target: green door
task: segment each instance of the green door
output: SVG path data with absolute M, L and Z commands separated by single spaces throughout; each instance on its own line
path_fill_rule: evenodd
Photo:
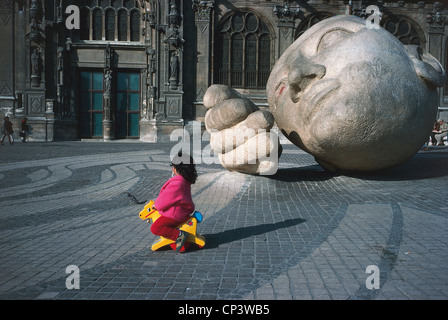
M 80 92 L 79 96 L 80 98 L 78 112 L 79 110 L 79 134 L 80 138 L 86 138 L 103 137 L 103 131 L 103 72 L 85 71 L 80 71 Z
M 115 130 L 116 138 L 139 138 L 139 116 L 140 94 L 140 73 L 134 72 L 117 72 L 116 112 L 115 123 L 116 125 Z

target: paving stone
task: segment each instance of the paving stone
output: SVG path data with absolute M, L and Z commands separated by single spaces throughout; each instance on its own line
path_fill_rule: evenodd
M 297 300 L 396 299 L 448 299 L 448 286 L 445 268 L 448 261 L 448 194 L 447 168 L 448 148 L 440 147 L 420 152 L 405 164 L 381 173 L 369 173 L 347 176 L 328 174 L 318 165 L 311 156 L 291 145 L 285 145 L 278 172 L 273 176 L 252 176 L 227 171 L 217 164 L 198 164 L 199 180 L 191 189 L 197 209 L 203 213 L 205 220 L 198 225 L 198 232 L 206 237 L 206 246 L 180 255 L 169 249 L 153 253 L 150 248 L 156 237 L 150 233 L 149 225 L 137 217 L 143 205 L 130 201 L 127 191 L 143 202 L 156 198 L 163 183 L 170 177 L 169 154 L 173 144 L 123 143 L 118 141 L 109 143 L 87 142 L 64 142 L 17 144 L 10 148 L 8 154 L 0 147 L 0 180 L 3 186 L 0 195 L 0 299 L 56 299 L 66 300 L 89 299 L 190 299 Z M 379 267 L 380 289 L 366 289 L 366 268 L 371 264 Z M 67 290 L 66 284 L 68 265 L 77 265 L 80 271 L 80 289 Z M 441 192 L 433 192 L 436 184 Z

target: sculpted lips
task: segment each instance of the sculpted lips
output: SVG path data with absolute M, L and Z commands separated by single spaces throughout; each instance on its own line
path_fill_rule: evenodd
M 300 106 L 306 111 L 302 113 L 305 117 L 304 121 L 309 122 L 313 116 L 317 114 L 321 107 L 322 102 L 333 92 L 340 87 L 340 81 L 337 79 L 323 79 L 315 82 L 304 90 L 303 94 L 300 100 Z
M 306 87 L 304 91 L 298 93 L 297 96 L 299 101 L 295 101 L 301 104 L 301 106 L 304 110 L 300 113 L 303 114 L 306 122 L 308 122 L 311 118 L 315 114 L 320 110 L 320 103 L 331 93 L 340 87 L 340 81 L 337 79 L 322 79 L 314 82 L 307 87 Z M 289 86 L 287 77 L 283 77 L 278 83 L 275 88 L 275 94 L 278 100 L 286 92 L 284 92 Z M 276 108 L 276 103 L 271 107 L 275 113 Z

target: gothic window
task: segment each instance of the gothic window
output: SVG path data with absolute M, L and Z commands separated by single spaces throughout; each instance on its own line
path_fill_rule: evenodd
M 106 40 L 108 40 L 113 41 L 115 38 L 115 13 L 113 9 L 107 9 L 105 12 L 105 20 L 106 36 Z
M 231 43 L 232 44 L 230 53 L 231 57 L 231 62 L 232 77 L 231 81 L 233 86 L 240 87 L 244 84 L 242 82 L 243 62 L 243 45 L 244 39 L 241 34 L 237 34 L 233 36 Z
M 81 1 L 81 17 L 79 35 L 80 40 L 94 40 L 117 41 L 131 41 L 136 42 L 140 41 L 140 26 L 141 20 L 138 1 L 134 0 L 85 0 Z
M 132 0 L 125 0 L 123 6 L 127 8 L 128 9 L 130 9 L 134 7 L 134 1 Z
M 93 25 L 92 34 L 92 39 L 95 40 L 101 40 L 102 38 L 102 10 L 99 8 L 95 8 L 92 12 L 92 27 Z
M 380 23 L 382 27 L 391 33 L 405 45 L 411 44 L 415 45 L 424 46 L 424 33 L 417 27 L 415 23 L 405 17 L 398 15 L 393 15 L 389 16 L 383 17 Z M 333 14 L 327 13 L 320 13 L 308 16 L 299 26 L 296 31 L 296 38 L 297 38 L 312 26 L 317 23 L 329 17 L 333 16 Z
M 323 12 L 311 15 L 306 18 L 301 22 L 296 31 L 295 38 L 296 39 L 302 35 L 303 33 L 314 25 L 321 21 L 330 17 L 334 15 L 335 14 Z
M 84 7 L 80 9 L 80 39 L 83 40 L 89 40 L 90 22 L 90 12 L 89 8 L 85 7 Z
M 117 9 L 122 6 L 122 1 L 120 0 L 113 0 L 112 2 L 112 6 L 116 9 Z
M 266 54 L 263 54 L 259 56 L 259 64 L 261 72 L 257 74 L 258 78 L 258 83 L 264 83 L 266 84 L 270 73 L 271 65 L 271 59 L 270 55 Z M 270 52 L 271 44 L 271 40 L 269 36 L 265 34 L 266 35 L 262 35 L 259 39 L 259 44 L 260 52 Z
M 221 22 L 217 30 L 217 39 L 214 50 L 215 62 L 215 67 L 214 82 L 224 84 L 238 88 L 265 89 L 266 83 L 270 72 L 272 60 L 272 37 L 267 25 L 263 20 L 260 15 L 252 12 L 245 12 L 235 11 Z
M 130 13 L 130 41 L 138 41 L 140 36 L 140 15 L 138 10 L 132 10 Z
M 246 82 L 248 87 L 252 87 L 256 86 L 257 81 L 256 80 L 256 76 L 257 68 L 256 59 L 253 59 L 253 57 L 256 57 L 257 45 L 257 37 L 253 34 L 252 34 L 247 37 L 247 45 L 245 53 L 246 56 L 244 60 L 245 60 L 245 68 L 247 77 L 246 78 Z
M 423 46 L 424 44 L 422 40 L 424 36 L 420 36 L 418 31 L 416 25 L 408 19 L 397 15 L 393 15 L 395 16 L 386 17 L 381 20 L 381 26 L 392 34 L 405 45 L 416 45 Z
M 125 9 L 122 9 L 118 11 L 118 40 L 121 41 L 125 41 L 127 38 L 127 13 Z

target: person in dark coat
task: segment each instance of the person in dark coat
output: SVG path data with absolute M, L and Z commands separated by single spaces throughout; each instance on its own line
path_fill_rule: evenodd
M 3 145 L 5 137 L 8 137 L 9 142 L 11 145 L 14 144 L 14 139 L 12 135 L 13 133 L 12 123 L 9 119 L 9 116 L 5 116 L 3 119 L 2 124 L 2 133 L 3 135 L 1 141 L 1 145 Z
M 21 128 L 20 137 L 21 141 L 25 143 L 26 141 L 26 136 L 29 129 L 28 130 L 27 119 L 28 118 L 24 117 L 23 116 L 21 124 Z

